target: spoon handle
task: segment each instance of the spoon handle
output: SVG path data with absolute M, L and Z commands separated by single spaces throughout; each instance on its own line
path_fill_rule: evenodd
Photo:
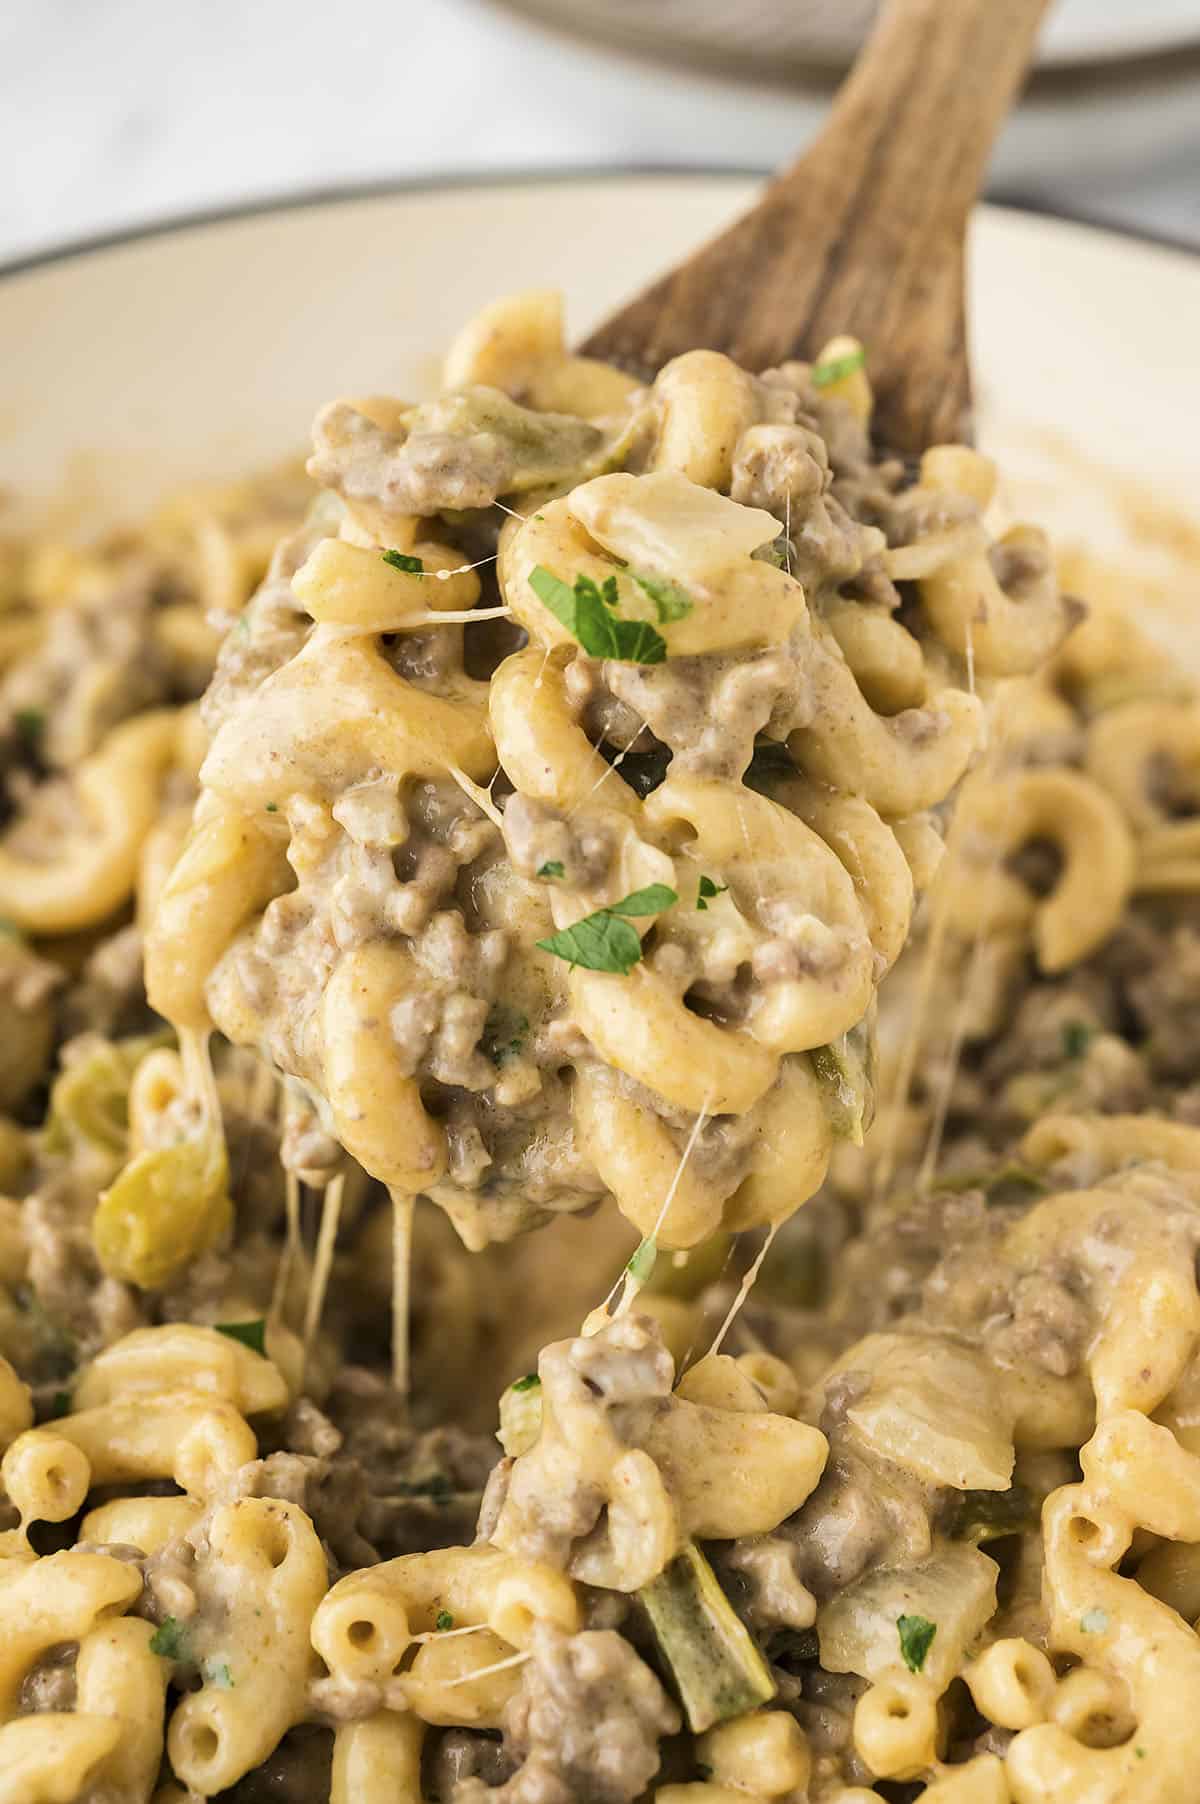
M 873 32 L 837 98 L 822 133 L 803 155 L 769 185 L 757 207 L 604 324 L 582 348 L 647 376 L 682 351 L 700 346 L 723 351 L 751 370 L 816 353 L 827 339 L 849 331 L 866 342 L 877 400 L 876 431 L 881 443 L 906 452 L 970 433 L 970 383 L 966 341 L 963 248 L 966 223 L 997 132 L 1020 84 L 1048 0 L 885 0 Z

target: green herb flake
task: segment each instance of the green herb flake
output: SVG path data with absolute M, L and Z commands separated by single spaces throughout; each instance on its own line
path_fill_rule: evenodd
M 558 860 L 548 860 L 538 867 L 536 873 L 537 877 L 549 880 L 557 880 L 563 878 L 565 869 L 563 862 Z
M 640 917 L 661 913 L 679 900 L 677 892 L 666 884 L 654 883 L 631 893 L 622 899 L 609 905 L 608 912 L 621 916 Z
M 540 1387 L 541 1381 L 539 1375 L 535 1372 L 525 1375 L 513 1382 L 510 1388 L 515 1393 L 525 1393 Z
M 1084 1056 L 1096 1031 L 1090 1024 L 1080 1020 L 1072 1020 L 1064 1023 L 1061 1032 L 1063 1057 L 1076 1061 Z
M 922 1616 L 901 1614 L 896 1621 L 901 1654 L 905 1664 L 912 1673 L 919 1673 L 922 1669 L 937 1632 L 937 1625 Z
M 866 358 L 865 350 L 860 347 L 854 351 L 819 362 L 812 367 L 811 378 L 813 385 L 818 388 L 828 387 L 853 374 L 865 366 Z
M 265 803 L 265 811 L 269 813 L 274 814 L 278 812 L 278 804 L 271 802 Z
M 539 564 L 530 572 L 530 587 L 551 613 L 561 622 L 591 657 L 652 665 L 666 660 L 666 645 L 660 634 L 646 621 L 621 619 L 613 613 L 618 601 L 616 577 L 607 577 L 602 588 L 584 573 L 577 576 L 573 587 Z
M 248 635 L 250 631 L 250 625 L 247 612 L 242 612 L 238 617 L 235 624 L 236 630 L 238 633 L 244 636 Z
M 227 1662 L 206 1661 L 202 1669 L 204 1678 L 210 1683 L 220 1689 L 225 1690 L 234 1689 L 234 1681 L 230 1667 Z
M 635 1282 L 643 1284 L 648 1280 L 652 1273 L 657 1259 L 658 1249 L 656 1241 L 652 1238 L 644 1238 L 628 1261 L 625 1269 Z
M 264 1357 L 266 1352 L 265 1339 L 265 1319 L 260 1318 L 255 1320 L 235 1323 L 215 1324 L 216 1330 L 227 1337 L 239 1342 Z
M 728 891 L 728 885 L 719 884 L 706 875 L 702 874 L 699 879 L 698 894 L 696 905 L 697 910 L 703 912 L 707 911 L 709 901 Z
M 425 572 L 423 560 L 419 557 L 404 553 L 397 550 L 388 549 L 381 553 L 384 563 L 399 571 L 416 576 L 423 576 Z
M 1141 1746 L 1136 1746 L 1134 1750 L 1135 1757 L 1140 1760 L 1144 1760 L 1147 1756 L 1146 1749 Z
M 692 613 L 695 604 L 687 590 L 681 585 L 669 578 L 631 571 L 630 575 L 633 581 L 653 602 L 659 624 L 665 624 L 685 618 Z
M 435 1621 L 435 1630 L 441 1634 L 453 1628 L 455 1619 L 449 1611 L 443 1609 L 438 1612 Z
M 41 709 L 18 709 L 14 716 L 15 726 L 21 737 L 28 741 L 36 740 L 43 731 L 45 724 L 45 714 Z
M 69 1414 L 72 1407 L 72 1393 L 66 1389 L 60 1389 L 53 1394 L 48 1414 L 49 1419 L 59 1419 Z
M 0 934 L 6 936 L 20 939 L 24 938 L 23 932 L 16 922 L 6 916 L 0 916 Z
M 1092 1607 L 1083 1613 L 1080 1619 L 1080 1628 L 1082 1632 L 1089 1634 L 1102 1634 L 1109 1628 L 1109 1618 L 1107 1612 L 1101 1607 Z
M 527 1017 L 507 1004 L 497 1002 L 489 1009 L 480 1043 L 481 1051 L 500 1069 L 511 1059 L 519 1056 L 524 1048 L 530 1025 Z
M 658 914 L 679 900 L 677 893 L 668 886 L 656 883 L 643 888 L 538 942 L 538 947 L 576 967 L 626 975 L 643 957 L 640 936 L 622 917 L 640 917 Z
M 183 1661 L 189 1658 L 186 1626 L 168 1614 L 149 1642 L 150 1651 L 165 1658 L 176 1661 Z
M 601 910 L 537 943 L 538 948 L 566 961 L 569 965 L 597 971 L 626 975 L 642 958 L 641 940 L 635 929 L 606 910 Z

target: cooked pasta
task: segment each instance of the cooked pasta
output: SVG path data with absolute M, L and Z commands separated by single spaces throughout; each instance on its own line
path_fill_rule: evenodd
M 1200 700 L 1127 617 L 1065 600 L 1043 535 L 996 519 L 992 465 L 965 446 L 934 446 L 912 470 L 872 453 L 867 362 L 854 340 L 757 376 L 708 351 L 676 358 L 648 388 L 567 350 L 556 296 L 498 301 L 457 337 L 437 399 L 339 401 L 319 415 L 310 469 L 188 495 L 94 548 L 32 542 L 4 547 L 0 702 L 9 804 L 0 850 L 0 1680 L 0 1803 L 575 1804 L 1191 1804 L 1197 1752 L 1185 1697 L 1200 1672 L 1200 915 Z

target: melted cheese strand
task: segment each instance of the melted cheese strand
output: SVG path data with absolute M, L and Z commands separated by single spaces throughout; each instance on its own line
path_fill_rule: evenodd
M 393 1218 L 392 1362 L 393 1386 L 407 1404 L 410 1382 L 410 1303 L 412 1244 L 412 1229 L 415 1199 L 392 1190 Z
M 448 610 L 443 612 L 430 611 L 425 614 L 406 617 L 398 630 L 406 631 L 415 626 L 428 627 L 457 624 L 469 624 L 499 618 L 509 618 L 512 614 L 512 608 L 504 605 L 483 609 Z M 460 572 L 446 572 L 437 574 L 459 574 Z M 467 565 L 466 569 L 477 567 Z
M 518 1653 L 492 1665 L 475 1671 L 466 1673 L 455 1679 L 445 1682 L 444 1689 L 453 1689 L 523 1664 L 532 1659 L 532 1654 L 527 1651 Z
M 210 1034 L 181 1027 L 179 1031 L 179 1045 L 187 1097 L 200 1109 L 203 1130 L 224 1143 L 224 1120 L 212 1064 Z
M 686 1167 L 708 1115 L 708 1104 L 711 1098 L 711 1092 L 696 1116 L 652 1231 L 646 1238 L 657 1248 L 657 1238 L 677 1191 Z M 624 1288 L 613 1319 L 624 1315 L 645 1286 L 646 1279 L 639 1278 L 626 1266 L 621 1272 L 601 1307 L 605 1314 L 609 1314 L 609 1305 L 623 1284 Z
M 473 782 L 461 768 L 452 764 L 447 764 L 446 768 L 448 773 L 464 792 L 499 829 L 503 829 L 503 817 L 492 801 L 489 792 Z
M 568 810 L 565 818 L 569 822 L 579 809 L 584 806 L 591 797 L 601 786 L 610 774 L 617 771 L 643 730 L 643 726 L 639 725 L 633 737 L 611 764 L 605 760 L 599 750 L 599 744 L 592 747 L 593 754 L 597 757 L 602 766 L 601 773 L 592 785 Z
M 345 1174 L 339 1174 L 330 1180 L 323 1193 L 321 1220 L 306 1305 L 303 1335 L 304 1358 L 307 1364 L 319 1328 L 333 1262 L 345 1184 Z
M 920 1194 L 927 1195 L 931 1186 L 941 1149 L 955 1080 L 959 1066 L 968 1018 L 983 967 L 986 938 L 981 926 L 976 929 L 966 976 L 952 1022 L 950 1038 L 937 1089 L 927 1142 L 917 1177 L 917 1189 Z
M 708 1357 L 717 1354 L 725 1338 L 750 1294 L 781 1224 L 777 1222 L 771 1224 L 761 1249 L 743 1279 L 738 1292 L 708 1352 Z
M 282 1164 L 282 1143 L 295 1103 L 292 1091 L 284 1085 L 279 1096 L 279 1124 L 281 1143 L 280 1161 L 285 1181 L 285 1239 L 280 1254 L 269 1314 L 272 1320 L 284 1321 L 288 1290 L 294 1273 L 303 1259 L 301 1220 L 301 1191 L 298 1175 Z

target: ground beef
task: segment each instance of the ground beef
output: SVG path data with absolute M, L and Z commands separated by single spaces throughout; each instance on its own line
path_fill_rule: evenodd
M 53 1041 L 56 993 L 64 982 L 61 968 L 41 958 L 7 927 L 0 935 L 0 1111 L 15 1112 L 46 1073 Z
M 568 1636 L 543 1623 L 536 1626 L 521 1687 L 504 1711 L 505 1750 L 521 1761 L 516 1771 L 504 1785 L 491 1793 L 478 1779 L 467 1780 L 457 1791 L 455 1804 L 627 1804 L 639 1797 L 660 1766 L 658 1739 L 678 1731 L 682 1719 L 656 1678 L 627 1641 L 614 1631 L 585 1631 Z
M 562 865 L 561 877 L 554 878 L 570 889 L 600 888 L 605 882 L 618 845 L 618 837 L 612 821 L 585 808 L 568 815 L 550 805 L 515 793 L 507 802 L 504 813 L 504 840 L 514 869 L 531 881 L 547 863 Z
M 501 1455 L 493 1433 L 470 1434 L 449 1424 L 421 1432 L 409 1424 L 399 1398 L 385 1379 L 363 1367 L 343 1367 L 325 1406 L 325 1436 L 330 1430 L 340 1438 L 340 1450 L 320 1456 L 334 1476 L 350 1472 L 358 1511 L 355 1529 L 381 1558 L 471 1541 L 488 1474 Z M 289 1419 L 288 1444 L 304 1448 L 313 1446 L 315 1409 L 306 1417 Z
M 503 1784 L 512 1776 L 515 1762 L 501 1738 L 485 1732 L 459 1728 L 450 1730 L 428 1745 L 423 1765 L 423 1795 L 442 1804 L 455 1804 L 468 1781 L 476 1781 L 490 1790 Z
M 832 1431 L 830 1456 L 817 1488 L 802 1507 L 777 1533 L 793 1541 L 796 1549 L 795 1568 L 803 1584 L 820 1603 L 841 1590 L 874 1565 L 913 1562 L 928 1556 L 931 1547 L 930 1498 L 925 1488 L 897 1469 L 888 1474 L 843 1443 L 843 1437 Z M 777 1626 L 790 1626 L 784 1619 Z
M 326 1804 L 330 1794 L 333 1739 L 329 1729 L 306 1726 L 291 1730 L 267 1759 L 221 1796 L 221 1804 Z
M 586 1470 L 586 1460 L 574 1464 L 569 1445 L 582 1443 L 585 1423 L 594 1422 L 596 1435 L 615 1436 L 624 1446 L 640 1446 L 650 1422 L 668 1404 L 675 1370 L 656 1323 L 645 1315 L 630 1314 L 612 1319 L 594 1334 L 560 1342 L 545 1349 L 538 1364 L 546 1407 L 569 1417 L 569 1442 L 548 1453 L 549 1471 L 540 1456 L 548 1438 L 513 1464 L 503 1505 L 503 1545 L 527 1558 L 541 1559 L 566 1568 L 575 1544 L 597 1527 L 605 1506 L 605 1495 Z
M 78 1642 L 68 1642 L 49 1649 L 26 1673 L 21 1683 L 18 1700 L 18 1710 L 21 1714 L 67 1712 L 75 1709 L 76 1695 L 75 1664 L 79 1646 Z
M 88 1357 L 145 1322 L 145 1312 L 132 1288 L 103 1274 L 96 1257 L 90 1229 L 98 1192 L 98 1178 L 64 1163 L 57 1165 L 23 1203 L 22 1220 L 28 1251 L 28 1279 L 39 1318 L 47 1329 L 43 1338 L 73 1353 L 72 1364 Z M 54 1359 L 58 1369 L 48 1375 L 62 1381 L 61 1359 Z
M 345 402 L 323 408 L 314 425 L 314 453 L 308 471 L 322 486 L 334 489 L 352 503 L 365 504 L 386 516 L 430 516 L 446 510 L 482 509 L 537 476 L 547 481 L 574 476 L 577 481 L 601 449 L 600 429 L 566 415 L 536 414 L 519 406 L 499 391 L 480 387 L 469 392 L 451 393 L 410 413 L 400 430 L 390 431 Z
M 64 1001 L 61 1030 L 67 1037 L 92 1031 L 113 1039 L 146 1032 L 154 1025 L 162 1026 L 146 1003 L 143 975 L 143 941 L 140 927 L 132 922 L 101 941 L 84 966 L 81 982 L 71 987 Z
M 656 739 L 671 750 L 676 768 L 698 775 L 739 778 L 751 763 L 757 735 L 767 730 L 776 739 L 811 722 L 812 703 L 807 673 L 807 636 L 799 632 L 790 643 L 756 651 L 671 658 L 656 666 L 608 661 L 604 667 L 604 679 L 611 693 L 647 724 Z

